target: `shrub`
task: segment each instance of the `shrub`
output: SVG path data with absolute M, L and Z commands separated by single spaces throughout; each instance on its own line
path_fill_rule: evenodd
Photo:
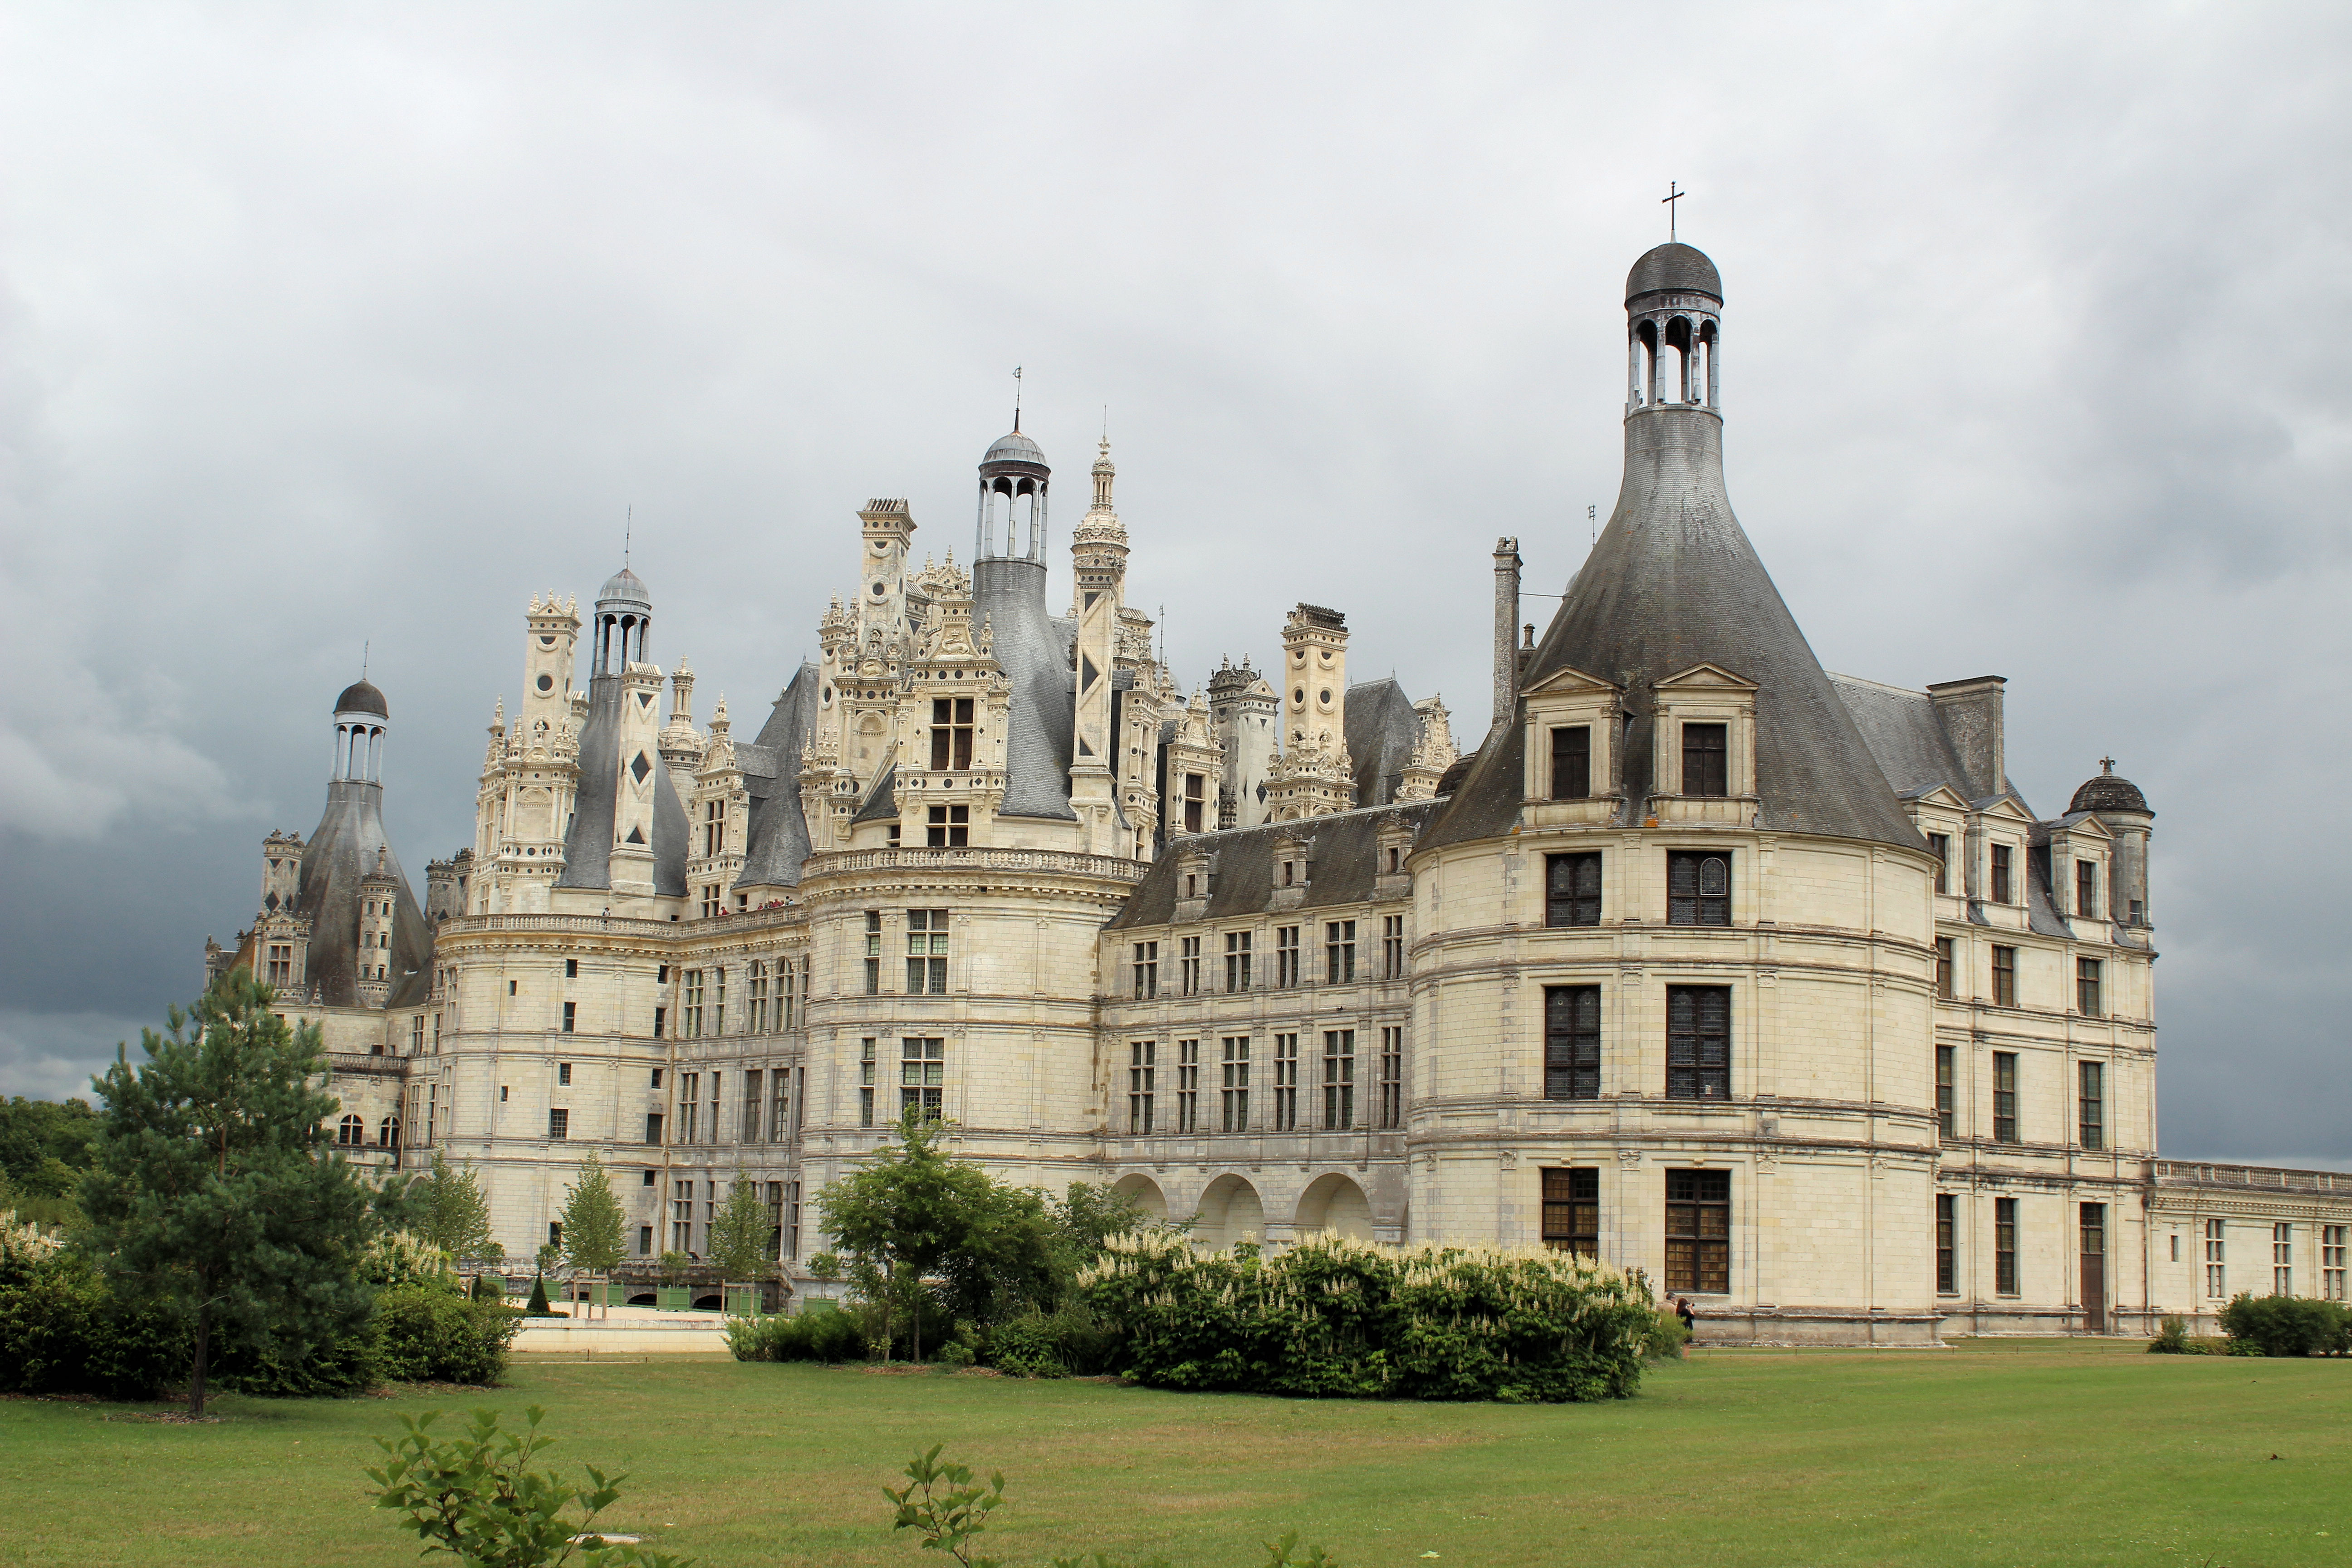
M 1201 1257 L 1181 1237 L 1148 1231 L 1109 1239 L 1103 1260 L 1078 1277 L 1086 1299 L 1116 1334 L 1109 1355 L 1127 1376 L 1159 1386 L 1302 1395 L 1559 1402 L 1630 1396 L 1638 1387 L 1643 1351 L 1658 1314 L 1646 1285 L 1612 1268 L 1557 1251 L 1476 1247 L 1385 1247 L 1324 1234 L 1268 1259 L 1253 1245 Z
M 499 1433 L 496 1411 L 477 1412 L 465 1436 L 436 1443 L 427 1430 L 439 1414 L 401 1418 L 406 1434 L 397 1441 L 378 1437 L 387 1463 L 365 1472 L 376 1484 L 375 1507 L 406 1512 L 404 1524 L 426 1543 L 423 1553 L 446 1552 L 470 1563 L 495 1564 L 501 1568 L 551 1568 L 578 1555 L 598 1568 L 690 1568 L 689 1562 L 631 1545 L 605 1547 L 593 1528 L 593 1518 L 617 1500 L 625 1474 L 608 1478 L 593 1467 L 586 1467 L 592 1487 L 574 1487 L 555 1474 L 532 1468 L 532 1457 L 553 1441 L 537 1434 L 544 1412 L 535 1405 L 527 1411 L 528 1429 L 523 1434 Z M 581 1519 L 567 1521 L 562 1512 L 576 1503 L 585 1511 Z
M 2221 1313 L 2221 1324 L 2231 1343 L 2231 1353 L 2286 1357 L 2316 1354 L 2342 1354 L 2352 1351 L 2352 1312 L 2340 1303 L 2311 1299 L 2275 1296 L 2257 1297 L 2242 1294 L 2233 1299 Z
M 946 1371 L 960 1371 L 974 1365 L 976 1358 L 971 1348 L 961 1341 L 950 1339 L 938 1347 L 931 1357 L 933 1364 Z
M 108 1398 L 142 1400 L 157 1396 L 185 1379 L 191 1352 L 184 1331 L 158 1305 L 119 1301 L 88 1263 L 51 1249 L 37 1255 L 0 1237 L 0 1393 L 87 1393 Z
M 312 1342 L 286 1338 L 267 1342 L 238 1341 L 220 1347 L 213 1354 L 208 1375 L 213 1382 L 252 1396 L 269 1398 L 311 1398 L 345 1396 L 365 1391 L 382 1382 L 376 1326 L 372 1319 L 354 1330 Z
M 550 1306 L 542 1275 L 535 1278 L 526 1308 L 527 1315 L 537 1317 L 554 1316 Z
M 408 1382 L 438 1381 L 469 1384 L 493 1384 L 500 1380 L 507 1367 L 507 1348 L 520 1327 L 516 1314 L 498 1302 L 478 1302 L 448 1290 L 430 1286 L 405 1286 L 388 1290 L 378 1297 L 374 1321 L 379 1337 L 379 1367 L 383 1379 Z
M 2161 1320 L 2158 1331 L 2152 1339 L 2147 1348 L 2149 1353 L 2167 1354 L 2190 1353 L 2186 1321 L 2179 1316 L 2167 1316 Z
M 1675 1311 L 1659 1310 L 1654 1312 L 1654 1321 L 1647 1327 L 1642 1354 L 1645 1360 L 1682 1359 L 1692 1334 Z
M 739 1361 L 765 1362 L 814 1361 L 832 1363 L 865 1359 L 866 1344 L 856 1318 L 840 1311 L 804 1311 L 797 1315 L 727 1319 L 723 1326 L 731 1352 Z
M 1111 1369 L 1116 1363 L 1118 1334 L 1102 1315 L 1083 1302 L 1071 1302 L 1047 1314 L 1034 1310 L 990 1327 L 982 1345 L 988 1363 L 1011 1376 L 1055 1378 L 1070 1375 L 1093 1375 Z

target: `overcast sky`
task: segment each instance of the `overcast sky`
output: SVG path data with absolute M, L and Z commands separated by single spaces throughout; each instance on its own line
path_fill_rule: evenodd
M 1393 673 L 1483 730 L 1493 539 L 1520 534 L 1532 591 L 1559 592 L 1618 485 L 1625 269 L 1665 232 L 1665 188 L 1725 277 L 1725 447 L 1734 505 L 1826 667 L 1898 684 L 2007 675 L 2011 775 L 2045 816 L 2111 752 L 2153 803 L 2164 1147 L 2173 1156 L 2352 1166 L 2344 849 L 2352 342 L 2352 11 L 2339 5 L 1843 6 L 143 6 L 14 4 L 0 11 L 0 1092 L 76 1093 L 116 1043 L 200 988 L 203 939 L 231 940 L 256 910 L 261 835 L 316 823 L 331 758 L 330 703 L 362 659 L 390 699 L 386 815 L 410 876 L 466 843 L 492 700 L 519 691 L 523 608 L 534 590 L 590 597 L 619 563 L 625 514 L 655 604 L 654 653 L 755 727 L 854 566 L 859 503 L 911 497 L 919 550 L 970 554 L 974 462 L 1009 421 L 1013 366 L 1026 367 L 1024 421 L 1059 471 L 1054 597 L 1107 405 L 1138 604 L 1165 610 L 1169 656 L 1189 683 L 1227 655 L 1267 660 L 1297 599 L 1347 612 L 1355 678 Z

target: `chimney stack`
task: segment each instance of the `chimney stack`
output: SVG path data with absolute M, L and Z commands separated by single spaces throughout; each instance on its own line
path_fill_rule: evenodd
M 1521 563 L 1516 537 L 1500 537 L 1494 553 L 1496 579 L 1493 655 L 1493 700 L 1492 725 L 1500 726 L 1511 721 L 1515 714 L 1519 667 L 1515 632 L 1517 626 Z

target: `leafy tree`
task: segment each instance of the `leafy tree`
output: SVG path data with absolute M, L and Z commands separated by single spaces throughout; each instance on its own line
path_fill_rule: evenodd
M 757 1184 L 739 1173 L 730 1185 L 729 1200 L 710 1223 L 709 1237 L 709 1258 L 726 1280 L 754 1280 L 765 1278 L 773 1269 L 769 1252 L 770 1222 L 766 1206 L 760 1199 Z
M 441 1149 L 435 1149 L 430 1173 L 413 1185 L 410 1196 L 413 1228 L 419 1236 L 457 1259 L 470 1259 L 493 1255 L 489 1203 L 475 1171 L 451 1165 Z
M 32 1100 L 19 1096 L 0 1101 L 0 1171 L 17 1189 L 45 1196 L 67 1196 L 92 1159 L 90 1146 L 98 1134 L 97 1113 L 87 1100 L 77 1098 L 61 1101 Z M 71 1181 L 60 1186 L 56 1169 L 73 1172 Z
M 561 1220 L 562 1257 L 578 1269 L 602 1273 L 617 1267 L 624 1260 L 625 1214 L 611 1188 L 608 1174 L 593 1148 L 580 1163 L 578 1178 L 571 1187 Z
M 271 1010 L 272 992 L 241 967 L 223 976 L 186 1012 L 170 1009 L 170 1036 L 143 1031 L 144 1063 L 132 1067 L 124 1049 L 96 1088 L 102 1103 L 93 1168 L 81 1185 L 82 1241 L 121 1287 L 163 1304 L 194 1329 L 190 1412 L 204 1411 L 206 1370 L 216 1331 L 239 1348 L 291 1361 L 362 1328 L 373 1291 L 357 1274 L 360 1252 L 381 1226 L 381 1208 L 400 1204 L 398 1190 L 371 1191 L 352 1166 L 333 1154 L 328 1125 L 340 1103 L 312 1085 L 326 1068 L 316 1026 L 291 1031 Z
M 1052 1280 L 1052 1227 L 1041 1194 L 1003 1186 L 973 1164 L 950 1157 L 940 1145 L 946 1127 L 910 1107 L 898 1125 L 898 1142 L 877 1150 L 863 1166 L 828 1184 L 816 1195 L 825 1229 L 849 1258 L 851 1278 L 857 1278 L 861 1262 L 878 1280 L 887 1338 L 891 1316 L 903 1300 L 912 1313 L 915 1359 L 921 1357 L 922 1280 L 942 1277 L 958 1316 L 985 1320 L 1003 1298 L 1031 1299 Z

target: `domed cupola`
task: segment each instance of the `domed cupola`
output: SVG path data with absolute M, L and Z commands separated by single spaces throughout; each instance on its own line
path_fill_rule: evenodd
M 2128 814 L 2148 816 L 2154 816 L 2139 788 L 2129 781 L 2115 773 L 2113 758 L 2103 758 L 2103 772 L 2085 782 L 2075 791 L 2069 806 L 2069 813 Z
M 1718 353 L 1723 295 L 1719 274 L 1709 258 L 1692 246 L 1676 242 L 1654 247 L 1638 259 L 1627 277 L 1625 306 L 1629 315 L 1629 381 L 1627 416 L 1669 409 L 1718 411 Z
M 388 707 L 383 692 L 371 682 L 363 679 L 345 689 L 336 700 L 334 711 L 338 713 L 368 714 L 388 719 Z
M 1018 558 L 1043 563 L 1045 557 L 1047 494 L 1051 472 L 1040 446 L 1019 430 L 1017 411 L 1014 428 L 990 446 L 979 467 L 979 505 L 975 560 Z
M 334 780 L 380 784 L 383 740 L 388 725 L 388 704 L 381 689 L 364 678 L 346 688 L 336 700 L 333 713 L 336 742 Z
M 645 584 L 626 565 L 605 582 L 595 603 L 593 671 L 597 675 L 620 673 L 630 663 L 649 661 L 650 597 Z

